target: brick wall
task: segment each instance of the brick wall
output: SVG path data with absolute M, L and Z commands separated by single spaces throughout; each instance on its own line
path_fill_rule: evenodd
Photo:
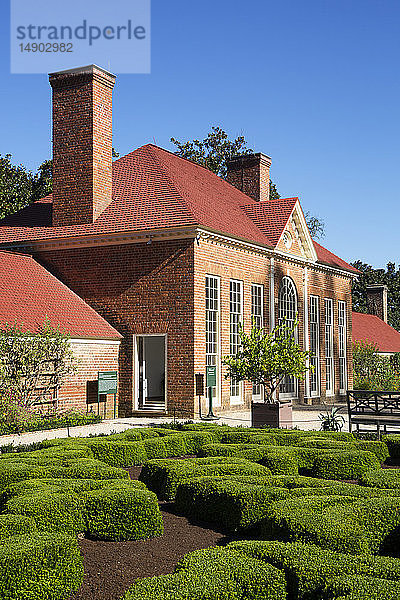
M 89 304 L 124 336 L 120 349 L 119 366 L 120 376 L 119 416 L 130 416 L 133 410 L 134 334 L 167 334 L 167 355 L 168 377 L 167 385 L 168 407 L 170 412 L 177 403 L 190 414 L 193 410 L 194 397 L 193 346 L 193 240 L 181 240 L 127 245 L 42 252 L 38 257 L 45 266 Z
M 118 370 L 118 366 L 119 344 L 114 342 L 88 341 L 83 340 L 81 341 L 72 341 L 71 345 L 76 361 L 76 372 L 68 378 L 64 385 L 60 389 L 58 395 L 58 408 L 61 410 L 75 409 L 84 412 L 92 410 L 97 414 L 98 410 L 97 399 L 97 388 L 96 384 L 98 376 L 98 371 L 111 371 Z M 100 402 L 100 413 L 102 417 L 113 418 L 113 409 L 114 399 L 113 395 L 109 395 L 105 398 L 107 403 Z
M 53 226 L 92 223 L 110 203 L 112 199 L 112 93 L 115 77 L 96 67 L 87 67 L 86 70 L 78 69 L 72 72 L 55 73 L 50 76 L 50 83 L 53 89 Z
M 229 160 L 227 164 L 227 175 L 226 179 L 229 183 L 255 200 L 260 201 L 268 201 L 269 197 L 269 183 L 270 179 L 269 172 L 271 164 L 271 159 L 267 156 L 261 153 L 255 154 L 236 156 Z

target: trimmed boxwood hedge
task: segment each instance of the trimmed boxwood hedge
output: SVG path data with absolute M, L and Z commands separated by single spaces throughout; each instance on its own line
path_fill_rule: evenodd
M 0 581 L 1 599 L 6 600 L 62 600 L 70 596 L 81 585 L 83 577 L 83 567 L 81 555 L 76 539 L 65 534 L 33 533 L 27 535 L 14 536 L 0 541 Z
M 5 517 L 24 518 L 28 517 L 33 521 L 34 527 L 41 531 L 77 533 L 84 532 L 102 539 L 138 539 L 162 535 L 162 520 L 155 494 L 149 492 L 141 482 L 120 480 L 55 480 L 30 480 L 11 485 L 7 491 L 3 494 Z
M 356 576 L 347 576 L 335 580 L 326 585 L 323 591 L 324 597 L 328 599 L 349 600 L 398 600 L 400 597 L 400 582 L 389 581 L 384 579 L 370 577 Z
M 285 500 L 273 504 L 269 513 L 261 525 L 262 532 L 261 536 L 268 539 L 274 538 L 289 541 L 299 540 L 316 544 L 333 550 L 352 554 L 377 553 L 384 548 L 387 550 L 397 538 L 397 532 L 400 525 L 400 497 L 378 498 L 360 498 L 355 496 L 337 495 L 328 496 L 310 497 Z
M 234 531 L 240 528 L 247 528 L 257 524 L 270 512 L 271 502 L 283 499 L 289 495 L 289 491 L 282 488 L 273 488 L 262 485 L 254 485 L 244 484 L 239 481 L 231 481 L 220 478 L 203 477 L 189 482 L 181 483 L 178 487 L 175 500 L 175 507 L 181 514 L 201 520 L 211 522 L 228 531 Z
M 380 462 L 376 455 L 368 451 L 356 451 L 336 452 L 326 452 L 318 454 L 315 458 L 311 470 L 311 476 L 318 477 L 329 479 L 356 480 L 361 478 L 365 473 L 380 468 Z
M 258 600 L 286 600 L 285 579 L 283 572 L 270 565 L 246 556 L 242 556 L 237 552 L 231 552 L 223 548 L 213 548 L 206 550 L 200 550 L 187 555 L 178 563 L 174 574 L 137 580 L 124 596 L 123 600 Z
M 364 486 L 371 487 L 381 488 L 396 489 L 400 489 L 400 469 L 380 469 L 378 470 L 370 471 L 364 474 L 360 479 L 360 484 Z
M 206 475 L 212 475 L 216 476 L 221 475 L 229 476 L 234 475 L 249 475 L 258 476 L 269 475 L 270 471 L 265 467 L 240 458 L 210 457 L 212 458 L 203 458 L 174 461 L 166 459 L 155 460 L 151 460 L 144 464 L 139 479 L 144 482 L 148 488 L 156 493 L 159 499 L 168 500 L 173 500 L 175 496 L 178 485 L 185 480 Z
M 398 434 L 388 434 L 390 435 L 385 435 L 382 437 L 382 441 L 385 442 L 388 448 L 389 454 L 392 459 L 399 459 L 400 457 L 400 435 Z
M 92 536 L 98 539 L 109 540 L 130 540 L 143 539 L 161 536 L 163 532 L 163 523 L 156 495 L 148 490 L 130 489 L 122 487 L 112 489 L 108 487 L 87 493 L 84 502 L 84 513 L 86 524 L 86 531 Z
M 345 577 L 359 576 L 386 580 L 391 583 L 400 581 L 400 560 L 393 558 L 367 555 L 357 556 L 335 552 L 312 545 L 299 542 L 291 543 L 285 543 L 277 541 L 248 541 L 233 542 L 227 545 L 227 549 L 236 551 L 241 554 L 267 562 L 284 571 L 287 579 L 288 600 L 310 600 L 314 598 L 321 598 L 321 591 L 331 583 Z M 334 595 L 327 596 L 323 598 L 340 598 Z M 351 598 L 356 600 L 357 596 Z

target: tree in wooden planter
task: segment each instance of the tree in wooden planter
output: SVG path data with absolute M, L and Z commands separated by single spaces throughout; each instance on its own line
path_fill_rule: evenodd
M 237 381 L 249 381 L 256 385 L 260 385 L 264 391 L 264 403 L 252 403 L 252 426 L 280 426 L 284 420 L 287 426 L 291 426 L 291 402 L 277 402 L 274 398 L 279 386 L 286 377 L 295 377 L 300 380 L 304 380 L 307 372 L 311 368 L 308 363 L 310 352 L 302 350 L 296 340 L 295 332 L 297 321 L 292 328 L 285 319 L 270 332 L 253 325 L 248 335 L 241 326 L 239 333 L 240 337 L 240 348 L 236 355 L 224 357 L 223 362 L 227 367 L 226 378 L 231 378 Z

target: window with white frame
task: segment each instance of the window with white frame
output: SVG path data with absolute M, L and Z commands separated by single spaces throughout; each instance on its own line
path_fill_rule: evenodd
M 239 330 L 242 319 L 243 305 L 243 286 L 241 281 L 231 280 L 230 283 L 230 354 L 234 355 L 238 352 L 240 345 L 240 341 Z M 230 380 L 230 399 L 231 403 L 241 403 L 241 384 L 233 379 Z
M 334 371 L 333 348 L 333 299 L 325 299 L 325 351 L 326 373 L 326 395 L 333 395 L 334 391 Z
M 251 289 L 251 308 L 252 324 L 256 327 L 260 329 L 263 327 L 263 286 L 258 284 L 252 284 Z M 252 392 L 253 400 L 255 401 L 262 400 L 262 386 L 254 384 Z
M 309 320 L 310 350 L 310 366 L 314 367 L 310 371 L 310 392 L 311 396 L 320 396 L 320 383 L 320 341 L 319 332 L 320 328 L 319 305 L 319 296 L 310 295 Z
M 206 366 L 217 366 L 217 386 L 212 388 L 213 399 L 217 402 L 219 393 L 218 387 L 219 375 L 219 325 L 220 283 L 218 277 L 207 275 L 205 282 L 206 304 Z
M 346 340 L 347 332 L 346 303 L 343 301 L 338 301 L 338 329 L 339 351 L 339 383 L 340 393 L 345 393 L 347 386 L 347 362 L 346 358 L 347 352 L 347 345 Z
M 279 290 L 278 299 L 278 315 L 279 323 L 285 322 L 288 327 L 294 328 L 297 314 L 297 293 L 295 285 L 293 281 L 290 277 L 285 276 L 282 279 Z M 285 378 L 280 385 L 280 395 L 289 398 L 297 397 L 297 379 L 291 375 Z M 294 334 L 297 340 L 297 328 L 294 330 Z

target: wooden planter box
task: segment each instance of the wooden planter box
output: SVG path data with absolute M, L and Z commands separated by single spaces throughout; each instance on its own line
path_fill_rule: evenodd
M 264 427 L 283 428 L 292 428 L 292 400 L 285 402 L 275 402 L 270 404 L 262 402 L 252 402 L 251 409 L 251 415 L 252 419 L 251 426 L 258 428 Z

